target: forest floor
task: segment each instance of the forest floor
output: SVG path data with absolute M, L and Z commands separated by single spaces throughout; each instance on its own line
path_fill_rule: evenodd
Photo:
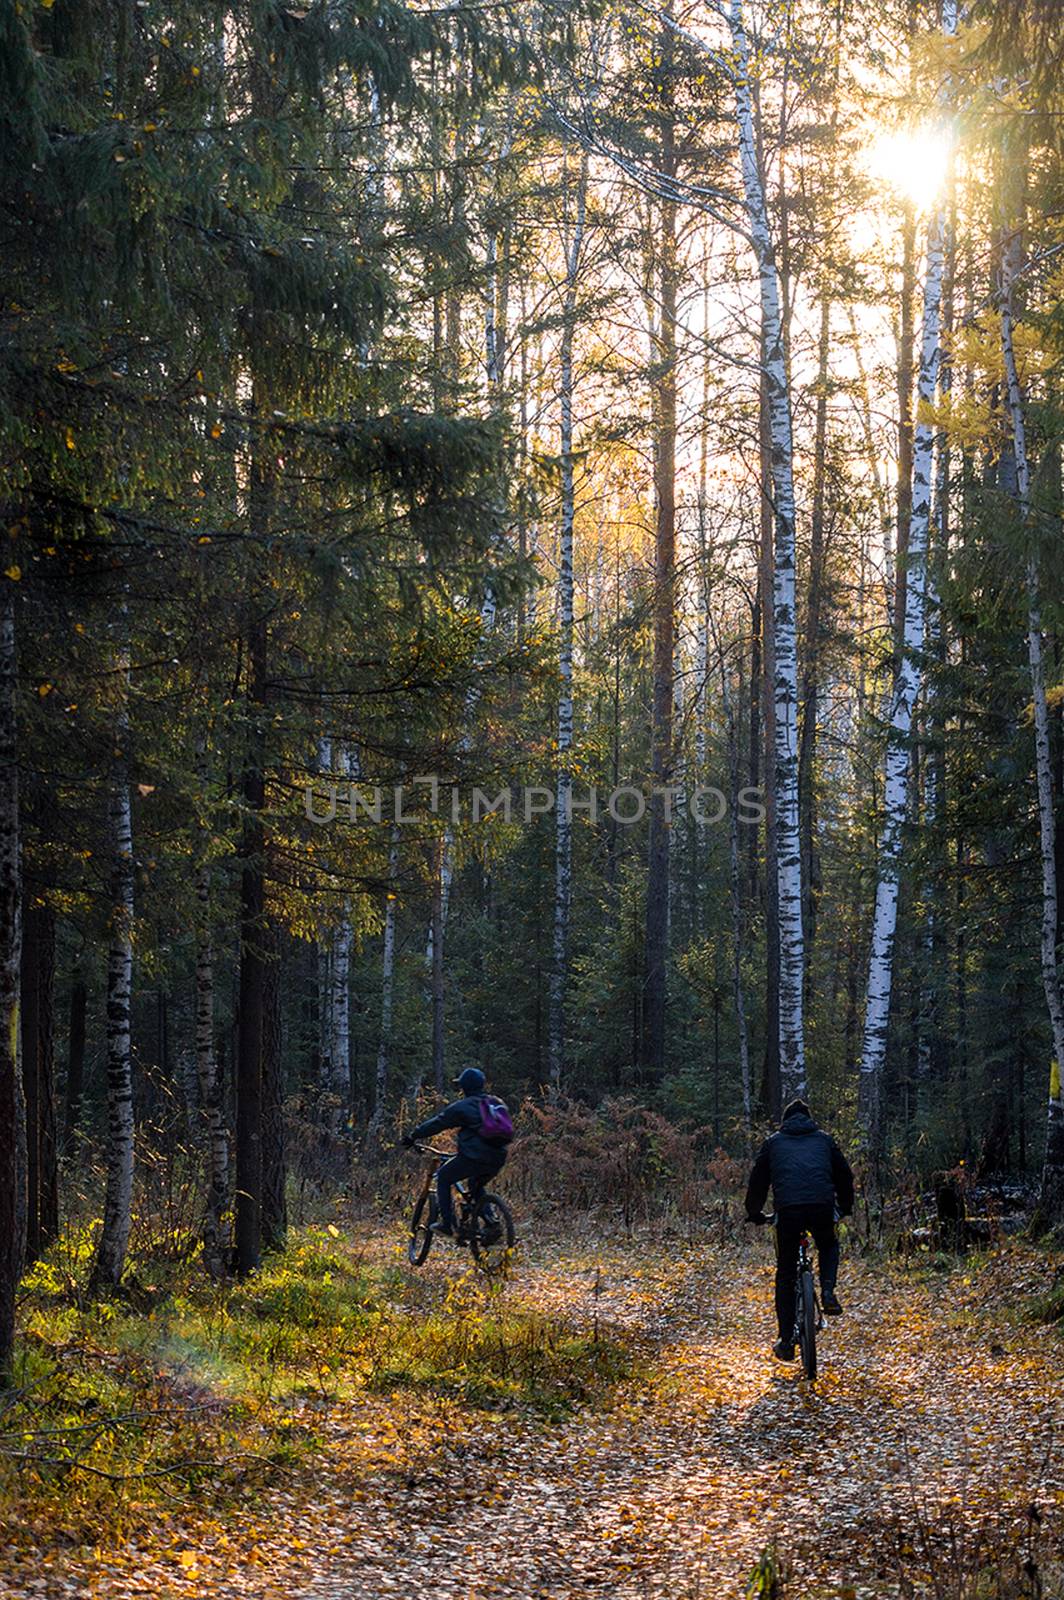
M 1058 1559 L 1064 1515 L 1064 1370 L 1059 1333 L 1022 1314 L 1047 1283 L 1047 1259 L 1022 1243 L 1008 1243 L 950 1271 L 845 1258 L 840 1290 L 847 1312 L 822 1335 L 822 1375 L 814 1389 L 771 1359 L 771 1253 L 764 1235 L 738 1246 L 653 1239 L 554 1238 L 546 1225 L 519 1246 L 512 1283 L 482 1299 L 459 1254 L 439 1245 L 419 1275 L 400 1273 L 396 1232 L 375 1232 L 357 1248 L 392 1276 L 397 1321 L 426 1317 L 489 1323 L 502 1299 L 535 1306 L 545 1363 L 600 1347 L 619 1354 L 584 1405 L 530 1405 L 419 1381 L 413 1368 L 378 1369 L 375 1384 L 291 1397 L 289 1427 L 313 1428 L 314 1450 L 296 1457 L 287 1476 L 249 1483 L 227 1507 L 164 1500 L 122 1534 L 50 1542 L 41 1524 L 25 1527 L 0 1559 L 3 1600 L 58 1596 L 338 1600 L 431 1595 L 434 1600 L 564 1600 L 587 1595 L 695 1600 L 742 1595 L 760 1553 L 777 1543 L 788 1596 L 887 1597 L 908 1577 L 920 1592 L 951 1597 L 995 1591 L 964 1587 L 956 1573 L 1009 1552 L 1022 1563 L 1031 1537 L 1044 1576 Z

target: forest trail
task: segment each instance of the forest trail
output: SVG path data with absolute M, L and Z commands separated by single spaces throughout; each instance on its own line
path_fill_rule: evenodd
M 1038 1290 L 1037 1268 L 1019 1282 L 1013 1257 L 1004 1283 L 990 1269 L 981 1280 L 895 1281 L 883 1269 L 844 1263 L 845 1314 L 822 1337 L 823 1374 L 813 1391 L 769 1355 L 771 1272 L 767 1240 L 742 1252 L 633 1261 L 617 1248 L 602 1265 L 600 1312 L 647 1335 L 646 1353 L 609 1408 L 529 1439 L 502 1424 L 449 1460 L 442 1453 L 430 1482 L 416 1481 L 410 1495 L 383 1495 L 365 1508 L 371 1520 L 358 1542 L 360 1582 L 343 1563 L 305 1589 L 300 1600 L 346 1600 L 359 1594 L 430 1595 L 439 1600 L 607 1595 L 687 1600 L 745 1593 L 745 1580 L 766 1544 L 777 1538 L 802 1595 L 889 1595 L 899 1525 L 912 1529 L 916 1500 L 934 1523 L 1022 1521 L 1037 1483 L 1043 1507 L 1064 1501 L 1064 1475 L 1052 1442 L 1064 1415 L 1064 1375 L 1051 1335 L 1001 1319 L 999 1295 Z M 596 1269 L 568 1252 L 543 1252 L 523 1267 L 525 1283 L 567 1318 L 582 1287 L 587 1318 Z
M 822 1376 L 814 1391 L 771 1359 L 771 1250 L 764 1234 L 740 1245 L 552 1240 L 547 1232 L 522 1246 L 510 1293 L 545 1310 L 560 1334 L 592 1330 L 632 1347 L 633 1370 L 595 1406 L 546 1424 L 519 1412 L 475 1411 L 453 1399 L 394 1390 L 301 1406 L 299 1423 L 315 1426 L 322 1446 L 310 1486 L 304 1474 L 251 1497 L 243 1510 L 193 1525 L 183 1516 L 122 1549 L 61 1554 L 0 1574 L 0 1594 L 105 1600 L 152 1595 L 167 1600 L 372 1600 L 379 1596 L 441 1600 L 568 1600 L 593 1594 L 628 1600 L 700 1600 L 745 1594 L 745 1580 L 764 1547 L 776 1539 L 795 1577 L 787 1597 L 886 1597 L 895 1593 L 895 1551 L 913 1531 L 916 1500 L 935 1526 L 1022 1525 L 1033 1495 L 1055 1529 L 1064 1503 L 1064 1467 L 1054 1440 L 1064 1419 L 1064 1375 L 1057 1334 L 1014 1315 L 1020 1301 L 1044 1288 L 1045 1263 L 1019 1243 L 948 1275 L 905 1275 L 845 1257 L 840 1288 L 847 1312 L 823 1334 Z M 421 1274 L 396 1276 L 410 1316 L 471 1291 L 462 1258 L 438 1246 Z M 369 1257 L 395 1263 L 399 1246 L 395 1230 L 366 1242 Z

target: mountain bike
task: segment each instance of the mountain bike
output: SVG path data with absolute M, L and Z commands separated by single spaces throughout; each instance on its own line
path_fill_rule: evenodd
M 817 1374 L 817 1356 L 816 1339 L 824 1324 L 820 1304 L 816 1294 L 810 1234 L 802 1228 L 799 1239 L 795 1294 L 795 1322 L 792 1341 L 799 1349 L 803 1371 L 808 1381 L 815 1381 Z M 774 1227 L 777 1223 L 778 1217 L 774 1212 L 769 1220 Z
M 513 1218 L 509 1208 L 499 1196 L 486 1190 L 483 1179 L 461 1179 L 454 1187 L 456 1231 L 454 1238 L 457 1246 L 468 1247 L 478 1268 L 489 1275 L 497 1275 L 504 1271 L 510 1259 L 515 1237 Z M 431 1146 L 416 1144 L 412 1147 L 420 1153 L 438 1158 L 435 1166 L 428 1168 L 411 1219 L 407 1253 L 410 1265 L 421 1266 L 428 1256 L 434 1236 L 431 1226 L 439 1216 L 435 1175 L 451 1154 Z

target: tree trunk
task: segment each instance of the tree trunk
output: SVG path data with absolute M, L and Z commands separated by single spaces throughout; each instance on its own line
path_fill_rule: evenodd
M 566 273 L 560 353 L 560 390 L 561 523 L 559 534 L 558 615 L 559 635 L 559 684 L 557 730 L 555 880 L 552 961 L 549 995 L 548 1056 L 551 1091 L 559 1094 L 564 1080 L 566 1044 L 565 1004 L 572 881 L 572 775 L 570 761 L 573 737 L 574 517 L 573 352 L 578 281 L 584 234 L 589 157 L 582 155 L 575 199 L 575 214 L 566 244 Z
M 39 908 L 34 905 L 33 897 L 23 878 L 20 995 L 22 1091 L 25 1110 L 25 1264 L 33 1264 L 41 1253 L 40 1207 L 39 1001 L 37 940 L 40 930 Z
M 332 989 L 330 956 L 332 939 L 323 931 L 317 946 L 316 983 L 318 1048 L 317 1053 L 318 1074 L 315 1087 L 320 1096 L 328 1096 L 331 1092 L 333 1077 L 333 1060 Z M 318 740 L 317 769 L 330 786 L 336 783 L 333 768 L 333 750 L 331 737 L 327 733 Z
M 399 837 L 397 828 L 393 828 L 390 844 L 383 939 L 380 1029 L 376 1066 L 373 1109 L 367 1130 L 366 1150 L 374 1149 L 378 1143 L 386 1114 L 393 1025 L 397 898 L 399 863 Z M 433 963 L 435 956 L 435 919 L 433 919 Z
M 874 1156 L 880 1150 L 882 1081 L 887 1045 L 898 911 L 899 879 L 903 833 L 909 804 L 910 740 L 914 712 L 921 685 L 920 657 L 925 642 L 927 558 L 931 503 L 934 431 L 927 414 L 935 399 L 940 363 L 941 304 L 946 217 L 944 205 L 938 206 L 929 227 L 923 306 L 917 416 L 914 440 L 911 518 L 909 523 L 902 647 L 892 690 L 884 780 L 884 818 L 880 837 L 859 1088 L 859 1118 L 863 1135 Z M 953 33 L 955 26 L 955 0 L 944 0 L 943 31 Z
M 657 419 L 654 475 L 656 507 L 651 775 L 653 788 L 650 804 L 644 954 L 645 967 L 640 1068 L 648 1084 L 659 1084 L 665 1070 L 666 972 L 668 940 L 670 807 L 665 792 L 671 781 L 673 758 L 673 696 L 675 629 L 677 358 L 677 295 L 676 206 L 665 200 L 661 205 L 658 259 L 660 266 L 660 317 L 657 339 Z M 661 170 L 668 179 L 676 176 L 675 130 L 671 118 L 665 118 L 662 131 Z M 663 56 L 669 57 L 669 34 L 662 43 Z
M 731 0 L 729 18 L 735 57 L 736 107 L 746 212 L 758 269 L 764 368 L 770 425 L 774 536 L 773 592 L 776 830 L 777 858 L 776 887 L 780 939 L 779 1026 L 781 1094 L 788 1097 L 806 1092 L 803 1010 L 804 960 L 797 768 L 797 703 L 798 697 L 795 606 L 795 515 L 792 430 L 779 283 L 757 150 L 750 79 L 750 50 L 743 17 L 742 0 Z
M 17 1291 L 22 1271 L 25 1240 L 24 1170 L 20 1150 L 20 1130 L 24 1129 L 20 1045 L 21 898 L 17 716 L 16 706 L 17 664 L 13 582 L 0 577 L 0 1387 L 10 1382 Z
M 442 835 L 437 844 L 435 868 L 433 875 L 430 934 L 429 966 L 430 970 L 432 1035 L 431 1042 L 432 1081 L 437 1091 L 442 1093 L 445 1079 L 445 971 L 444 967 L 445 897 L 444 867 L 446 858 L 446 840 Z
M 811 1002 L 812 953 L 816 938 L 821 879 L 817 841 L 816 758 L 826 554 L 825 541 L 827 460 L 827 407 L 831 327 L 831 300 L 825 293 L 821 304 L 814 442 L 814 457 L 809 566 L 809 582 L 801 699 L 802 709 L 798 774 L 804 902 L 803 921 L 806 967 L 806 1012 Z
M 919 1002 L 918 1069 L 920 1088 L 946 1081 L 947 1067 L 939 989 L 946 962 L 947 919 L 944 906 L 945 858 L 936 848 L 938 870 L 932 869 L 922 895 L 926 910 L 918 964 Z M 951 455 L 948 431 L 943 427 L 936 442 L 937 453 L 934 500 L 928 550 L 926 644 L 927 655 L 942 672 L 950 655 L 940 596 L 939 577 L 949 572 L 950 540 Z M 924 766 L 924 826 L 933 842 L 938 840 L 946 807 L 946 738 L 945 713 L 936 694 L 926 706 L 927 750 Z M 952 165 L 948 181 L 949 219 L 944 239 L 943 318 L 944 347 L 940 361 L 939 392 L 944 404 L 953 384 L 949 351 L 954 327 L 955 235 L 956 206 Z
M 896 516 L 896 546 L 894 584 L 894 633 L 896 662 L 900 662 L 902 652 L 907 588 L 909 537 L 912 506 L 914 455 L 914 432 L 912 411 L 916 220 L 912 202 L 906 200 L 903 221 L 903 249 L 899 336 L 897 358 L 898 432 L 898 466 Z
M 245 814 L 241 850 L 239 992 L 236 1060 L 235 1197 L 235 1240 L 237 1272 L 244 1276 L 259 1266 L 261 1243 L 262 1175 L 262 1066 L 265 988 L 265 873 L 264 866 L 265 746 L 263 722 L 268 642 L 265 618 L 254 618 L 248 631 L 248 710 L 251 721 L 243 784 Z
M 21 979 L 22 987 L 22 1062 L 26 1119 L 27 1182 L 26 1259 L 34 1262 L 58 1233 L 58 1158 L 55 1105 L 54 1028 L 55 913 L 24 889 Z
M 763 904 L 765 927 L 765 1031 L 760 1094 L 761 1106 L 772 1121 L 779 1121 L 782 1105 L 780 1065 L 780 951 L 775 742 L 776 734 L 774 612 L 767 598 L 760 607 L 761 625 L 760 675 L 751 686 L 751 696 L 758 704 L 758 724 L 763 742 L 765 873 Z M 774 579 L 771 430 L 766 379 L 762 374 L 759 399 L 759 438 L 762 491 L 760 499 L 759 590 L 763 598 L 772 595 Z
M 349 900 L 345 893 L 341 904 L 338 924 L 333 934 L 330 965 L 331 986 L 329 1000 L 329 1055 L 331 1079 L 328 1087 L 333 1104 L 334 1133 L 341 1144 L 349 1137 L 348 1118 L 351 1101 L 351 1077 L 350 976 L 353 935 Z M 350 775 L 351 765 L 347 750 L 340 750 L 337 768 L 341 777 Z
M 287 1175 L 285 1151 L 283 1045 L 281 1000 L 282 988 L 281 944 L 277 926 L 269 924 L 265 938 L 267 953 L 264 980 L 262 1066 L 262 1248 L 267 1251 L 283 1249 L 286 1241 L 287 1224 L 286 1183 Z
M 1064 1062 L 1064 1008 L 1057 955 L 1058 897 L 1055 851 L 1056 816 L 1043 650 L 1039 561 L 1036 530 L 1030 529 L 1030 476 L 1023 394 L 1019 377 L 1014 344 L 1013 282 L 1016 275 L 1019 238 L 1015 233 L 1006 240 L 1002 255 L 1001 338 L 1006 384 L 1006 398 L 1015 457 L 1017 493 L 1022 521 L 1028 528 L 1029 545 L 1026 564 L 1027 630 L 1028 663 L 1032 690 L 1042 878 L 1041 973 L 1052 1034 L 1054 1058 L 1051 1063 L 1046 1138 L 1039 1208 L 1043 1220 L 1055 1226 L 1064 1222 L 1064 1100 L 1060 1077 Z
M 110 801 L 111 867 L 111 914 L 107 985 L 107 1111 L 106 1178 L 103 1223 L 91 1277 L 92 1292 L 118 1287 L 123 1274 L 131 1226 L 134 1138 L 131 1027 L 132 948 L 134 872 L 131 804 L 129 775 L 128 648 L 119 657 L 119 691 L 121 698 L 115 729 L 115 758 L 112 772 Z
M 215 1045 L 214 1024 L 214 957 L 211 924 L 210 868 L 205 865 L 200 868 L 197 881 L 198 922 L 195 985 L 196 1029 L 196 1060 L 200 1107 L 206 1138 L 208 1170 L 203 1229 L 203 1252 L 206 1269 L 212 1278 L 221 1278 L 224 1268 L 224 1253 L 222 1239 L 222 1220 L 228 1201 L 228 1137 L 225 1122 L 221 1076 Z

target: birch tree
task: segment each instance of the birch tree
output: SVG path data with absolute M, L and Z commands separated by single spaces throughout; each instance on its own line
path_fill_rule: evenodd
M 928 228 L 912 470 L 912 484 L 900 656 L 891 694 L 883 793 L 883 818 L 880 835 L 859 1082 L 858 1112 L 864 1136 L 873 1152 L 879 1144 L 883 1069 L 886 1055 L 897 924 L 903 834 L 909 803 L 911 761 L 910 736 L 922 678 L 921 660 L 926 626 L 927 562 L 932 494 L 935 430 L 929 414 L 936 395 L 939 375 L 946 205 L 941 201 L 933 212 Z M 943 31 L 952 35 L 956 26 L 956 0 L 944 0 Z
M 744 21 L 742 0 L 731 0 L 728 15 L 735 61 L 733 70 L 741 168 L 749 239 L 758 269 L 764 375 L 770 434 L 774 545 L 773 578 L 774 695 L 775 723 L 774 749 L 777 859 L 776 879 L 780 948 L 779 1015 L 780 1072 L 784 1097 L 805 1093 L 806 1083 L 803 1010 L 804 960 L 798 785 L 797 713 L 798 691 L 795 596 L 795 509 L 792 425 L 789 380 L 786 367 L 780 285 L 758 153 L 752 94 L 750 45 Z
M 576 188 L 572 225 L 565 242 L 565 279 L 559 377 L 561 495 L 558 594 L 559 634 L 557 740 L 555 878 L 549 1024 L 549 1067 L 552 1092 L 559 1093 L 563 1082 L 566 1044 L 565 1002 L 572 882 L 572 785 L 571 754 L 573 739 L 574 542 L 575 498 L 574 484 L 573 363 L 577 295 L 586 221 L 588 159 L 586 151 L 582 154 Z
M 131 1226 L 134 1149 L 134 1125 L 131 1044 L 131 1000 L 133 960 L 134 872 L 131 799 L 129 769 L 129 651 L 124 644 L 118 656 L 116 680 L 119 700 L 114 729 L 115 751 L 110 784 L 109 811 L 111 906 L 107 977 L 106 1026 L 107 1094 L 106 1180 L 102 1226 L 91 1276 L 93 1292 L 117 1287 L 123 1275 Z

